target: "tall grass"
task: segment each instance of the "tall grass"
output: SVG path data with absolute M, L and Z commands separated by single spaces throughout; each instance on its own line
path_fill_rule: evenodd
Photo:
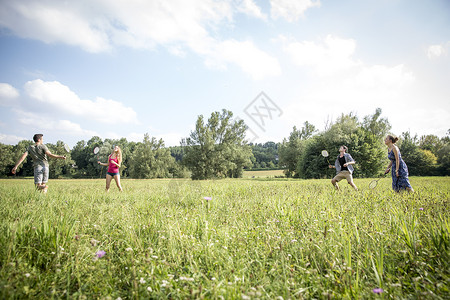
M 265 180 L 251 179 L 208 181 L 170 180 L 122 180 L 125 192 L 119 193 L 113 185 L 109 193 L 104 193 L 104 180 L 52 180 L 47 195 L 35 192 L 31 180 L 0 180 L 0 299 L 38 298 L 99 299 L 198 298 L 214 299 L 315 298 L 420 298 L 449 299 L 450 241 L 449 210 L 450 178 L 411 178 L 416 193 L 393 194 L 388 179 L 382 180 L 374 191 L 368 188 L 369 179 L 355 181 L 361 191 L 356 192 L 341 182 L 342 192 L 334 191 L 329 180 Z

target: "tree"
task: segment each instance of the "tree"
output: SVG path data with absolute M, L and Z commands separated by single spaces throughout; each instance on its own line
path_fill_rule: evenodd
M 192 179 L 205 179 L 229 177 L 241 177 L 244 167 L 251 166 L 251 147 L 245 144 L 245 132 L 247 128 L 243 120 L 232 120 L 233 112 L 223 109 L 222 113 L 216 112 L 212 113 L 206 124 L 202 115 L 198 117 L 195 130 L 191 132 L 189 137 L 183 140 L 184 151 L 183 162 L 191 172 Z
M 306 140 L 307 139 L 313 136 L 318 131 L 315 126 L 307 121 L 305 121 L 304 125 L 301 130 L 300 135 L 300 139 Z
M 303 148 L 303 144 L 301 138 L 301 131 L 297 130 L 296 126 L 294 126 L 292 131 L 287 141 L 285 138 L 279 148 L 279 164 L 284 170 L 284 174 L 288 177 L 294 177 L 298 162 L 301 156 Z
M 71 156 L 74 161 L 74 168 L 76 168 L 76 172 L 80 177 L 86 168 L 88 163 L 87 157 L 86 142 L 83 140 L 81 140 L 73 147 L 71 152 Z
M 175 159 L 177 162 L 181 162 L 182 160 L 184 155 L 184 151 L 182 146 L 176 146 L 172 147 L 169 147 L 171 154 Z
M 299 160 L 297 161 L 296 170 L 298 177 L 307 178 L 330 178 L 330 173 L 335 171 L 333 171 L 328 168 L 328 162 L 326 158 L 322 157 L 321 151 L 327 149 L 325 146 L 325 140 L 324 133 L 321 133 L 312 137 L 304 142 L 304 149 L 302 154 Z M 330 157 L 328 159 L 332 165 L 334 158 Z
M 423 135 L 419 140 L 419 148 L 423 150 L 427 150 L 431 151 L 434 155 L 437 155 L 440 149 L 445 146 L 444 140 L 435 135 Z
M 0 176 L 5 176 L 10 173 L 15 164 L 15 161 L 13 160 L 14 154 L 13 156 L 13 151 L 14 147 L 11 145 L 7 145 L 0 143 L 0 157 L 3 157 L 0 161 Z
M 421 161 L 423 158 L 423 154 L 419 151 L 417 135 L 413 136 L 408 132 L 403 132 L 401 137 L 401 141 L 399 147 L 401 154 L 402 158 L 408 166 L 409 175 L 428 175 L 420 172 L 421 171 L 421 167 L 422 162 Z
M 252 168 L 266 168 L 264 167 L 272 168 L 276 168 L 278 164 L 278 144 L 273 142 L 267 142 L 263 144 L 257 143 L 259 144 L 250 144 L 253 156 L 252 160 L 252 164 L 253 164 Z
M 149 134 L 145 134 L 144 139 L 142 143 L 137 143 L 131 157 L 129 169 L 130 176 L 134 178 L 150 179 L 155 178 L 162 178 L 173 177 L 169 170 L 175 167 L 175 160 L 171 155 L 169 149 L 164 147 L 164 142 L 161 138 L 158 142 L 153 136 L 150 140 Z
M 34 174 L 33 162 L 29 155 L 28 155 L 24 162 L 18 167 L 18 171 L 16 173 L 17 176 L 33 176 Z M 16 146 L 15 145 L 13 150 L 14 156 L 13 158 L 14 164 L 17 162 L 22 155 L 27 150 L 30 145 L 34 144 L 34 142 L 29 140 L 22 140 Z
M 375 116 L 368 116 L 364 118 L 365 121 L 361 124 L 356 116 L 351 113 L 346 115 L 342 114 L 335 123 L 331 123 L 328 129 L 308 140 L 304 145 L 303 154 L 301 158 L 298 162 L 296 172 L 299 177 L 308 178 L 320 178 L 333 176 L 328 168 L 328 162 L 333 165 L 341 145 L 345 145 L 349 148 L 349 152 L 356 162 L 354 177 L 369 177 L 378 175 L 378 174 L 386 163 L 384 144 L 381 141 L 384 132 L 375 128 L 386 128 L 386 126 L 376 125 L 379 115 L 382 111 L 377 111 Z M 329 154 L 328 160 L 320 155 L 322 150 L 326 150 Z M 387 124 L 387 120 L 383 120 L 382 123 Z
M 377 108 L 374 114 L 373 115 L 369 115 L 365 117 L 362 123 L 362 128 L 368 132 L 372 133 L 375 136 L 381 139 L 383 139 L 389 132 L 391 128 L 391 126 L 388 120 L 384 118 L 380 118 L 382 113 L 382 112 L 381 108 Z
M 437 173 L 437 157 L 429 150 L 418 149 L 420 159 L 417 164 L 416 169 L 417 167 L 417 173 L 423 176 L 436 175 Z
M 438 151 L 438 159 L 437 157 L 438 169 L 439 175 L 444 176 L 450 176 L 450 143 L 448 143 Z
M 328 167 L 328 161 L 332 164 L 334 164 L 335 159 L 338 154 L 338 150 L 341 145 L 347 145 L 352 156 L 358 163 L 358 157 L 355 155 L 354 146 L 359 144 L 359 137 L 356 133 L 359 125 L 357 117 L 351 113 L 347 115 L 342 114 L 336 121 L 335 123 L 331 123 L 330 127 L 326 131 L 314 136 L 312 140 L 305 144 L 304 154 L 297 165 L 297 172 L 301 178 L 316 178 L 331 177 L 330 172 L 333 172 Z M 326 150 L 329 154 L 328 160 L 320 155 L 322 150 Z
M 314 135 L 317 131 L 315 126 L 306 121 L 303 127 L 299 130 L 294 126 L 288 140 L 284 139 L 282 143 L 279 148 L 279 165 L 285 169 L 284 172 L 287 177 L 299 177 L 301 172 L 299 170 L 299 163 L 302 159 L 302 157 L 305 147 L 305 141 Z
M 71 158 L 70 153 L 67 153 L 64 147 L 64 142 L 58 140 L 56 145 L 50 144 L 45 144 L 51 153 L 59 155 L 66 155 L 66 160 L 56 159 L 49 159 L 49 178 L 58 178 L 63 175 L 72 176 L 72 166 L 74 162 Z

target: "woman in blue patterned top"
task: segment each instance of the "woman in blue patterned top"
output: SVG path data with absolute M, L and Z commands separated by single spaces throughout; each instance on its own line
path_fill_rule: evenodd
M 408 176 L 409 175 L 407 166 L 401 156 L 399 148 L 395 144 L 398 140 L 398 138 L 391 135 L 388 135 L 385 140 L 385 143 L 388 147 L 388 158 L 390 162 L 385 172 L 387 173 L 392 169 L 392 187 L 394 191 L 399 192 L 405 189 L 410 192 L 414 191 L 409 181 Z

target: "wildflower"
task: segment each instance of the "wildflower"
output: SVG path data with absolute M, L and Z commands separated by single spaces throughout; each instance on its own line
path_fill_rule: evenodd
M 96 252 L 96 256 L 99 258 L 101 258 L 106 255 L 106 252 L 102 250 L 100 250 Z
M 425 209 L 421 207 L 421 208 L 418 209 L 421 211 L 423 211 Z
M 380 294 L 384 292 L 382 288 L 376 288 L 372 290 L 374 292 L 372 293 L 379 294 Z
M 162 282 L 161 287 L 165 287 L 169 285 L 169 282 L 165 280 L 162 280 Z
M 99 241 L 94 239 L 90 239 L 92 240 L 90 242 L 93 247 L 94 247 L 98 244 L 96 243 L 99 243 Z
M 129 247 L 124 250 L 126 251 L 132 251 L 134 250 L 130 247 Z
M 26 273 L 25 276 L 26 277 L 30 277 L 31 276 L 30 273 Z
M 147 290 L 150 292 L 152 292 L 152 288 L 150 287 L 151 286 L 147 287 Z
M 209 201 L 213 199 L 210 197 L 203 197 L 203 199 Z
M 179 279 L 180 280 L 185 281 L 189 281 L 193 282 L 194 280 L 194 278 L 190 278 L 181 276 Z
M 146 283 L 145 279 L 141 277 L 139 282 L 142 284 Z

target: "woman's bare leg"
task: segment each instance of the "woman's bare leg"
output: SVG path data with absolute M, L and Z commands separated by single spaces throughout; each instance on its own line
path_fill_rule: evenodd
M 106 192 L 108 192 L 110 188 L 110 184 L 112 179 L 112 176 L 108 174 L 106 176 Z
M 115 175 L 114 178 L 117 186 L 119 190 L 120 191 L 122 192 L 123 190 L 120 183 L 120 175 Z

